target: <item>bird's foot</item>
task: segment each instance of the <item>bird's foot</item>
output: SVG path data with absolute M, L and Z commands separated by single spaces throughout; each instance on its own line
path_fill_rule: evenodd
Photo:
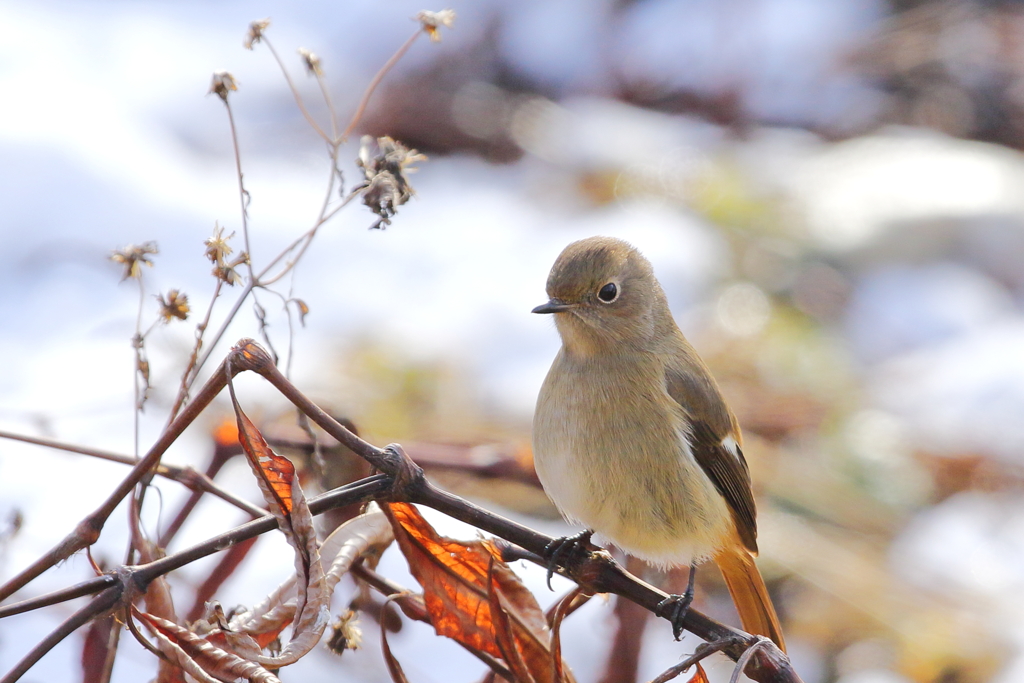
M 674 639 L 679 642 L 684 628 L 683 623 L 688 612 L 694 597 L 694 585 L 696 570 L 696 566 L 691 564 L 686 590 L 682 595 L 672 594 L 657 605 L 655 612 L 656 616 L 667 618 L 672 625 Z
M 585 530 L 574 535 L 557 538 L 553 540 L 545 547 L 544 556 L 548 562 L 547 569 L 547 585 L 549 590 L 553 590 L 551 586 L 551 579 L 554 574 L 560 560 L 564 558 L 575 560 L 581 553 L 586 551 L 593 534 L 593 530 Z

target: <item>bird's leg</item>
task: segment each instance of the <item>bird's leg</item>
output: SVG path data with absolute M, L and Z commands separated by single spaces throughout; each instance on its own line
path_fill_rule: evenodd
M 553 590 L 551 586 L 551 579 L 560 560 L 564 557 L 573 559 L 590 544 L 590 540 L 594 532 L 588 529 L 571 536 L 566 536 L 554 539 L 545 547 L 544 556 L 548 561 L 547 572 L 547 585 L 549 590 Z
M 680 640 L 683 630 L 683 622 L 694 597 L 694 585 L 696 570 L 696 563 L 692 562 L 690 566 L 686 591 L 681 595 L 675 594 L 671 595 L 657 605 L 655 612 L 657 616 L 664 617 L 670 620 L 673 628 L 673 634 L 676 641 Z

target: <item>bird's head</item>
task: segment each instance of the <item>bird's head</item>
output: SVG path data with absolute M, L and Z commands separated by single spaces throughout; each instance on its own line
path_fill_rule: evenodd
M 656 329 L 658 314 L 664 308 L 664 296 L 647 259 L 631 245 L 621 240 L 607 237 L 594 237 L 575 242 L 567 246 L 556 260 L 548 277 L 546 289 L 550 301 L 533 309 L 534 313 L 553 313 L 563 342 L 570 351 L 587 355 L 624 347 L 648 347 Z

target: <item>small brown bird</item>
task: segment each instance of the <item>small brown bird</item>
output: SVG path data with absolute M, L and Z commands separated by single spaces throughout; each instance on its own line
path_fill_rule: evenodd
M 570 244 L 557 259 L 546 282 L 549 301 L 532 312 L 553 314 L 563 344 L 540 390 L 533 426 L 534 464 L 545 490 L 565 517 L 581 524 L 633 555 L 661 566 L 692 565 L 711 557 L 722 572 L 746 631 L 768 637 L 785 651 L 780 623 L 753 557 L 757 554 L 756 512 L 739 426 L 709 371 L 677 326 L 649 262 L 626 241 L 596 236 Z M 684 610 L 673 619 L 677 637 L 689 598 L 674 596 Z

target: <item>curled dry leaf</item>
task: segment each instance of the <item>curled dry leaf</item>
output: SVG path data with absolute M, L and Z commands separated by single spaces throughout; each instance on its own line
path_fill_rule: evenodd
M 188 674 L 205 683 L 220 683 L 223 679 L 231 680 L 242 678 L 255 683 L 280 683 L 279 679 L 264 667 L 257 664 L 213 644 L 204 638 L 174 623 L 147 613 L 136 614 L 155 636 L 161 651 Z
M 387 628 L 381 628 L 381 643 L 382 651 L 388 671 L 392 679 L 393 683 L 409 683 L 409 682 L 400 663 L 391 651 L 387 638 Z M 399 596 L 391 596 L 385 600 L 385 605 Z
M 240 442 L 271 512 L 277 518 L 280 528 L 295 551 L 295 617 L 292 623 L 292 638 L 277 656 L 262 655 L 262 646 L 268 642 L 266 632 L 222 633 L 232 640 L 232 649 L 247 658 L 270 667 L 279 667 L 293 663 L 310 651 L 319 641 L 329 621 L 328 594 L 312 517 L 296 475 L 294 466 L 288 459 L 274 453 L 253 423 L 244 415 L 232 391 L 232 400 L 237 419 Z
M 423 588 L 425 604 L 436 632 L 472 649 L 502 658 L 516 674 L 528 672 L 531 680 L 541 683 L 553 683 L 555 669 L 549 643 L 549 631 L 545 617 L 534 597 L 509 567 L 501 559 L 497 549 L 482 541 L 459 541 L 439 536 L 411 504 L 393 503 L 385 506 L 391 517 L 396 539 L 409 564 L 411 572 Z M 572 675 L 563 664 L 565 681 L 573 681 Z
M 696 669 L 693 675 L 690 679 L 689 683 L 709 683 L 707 675 L 701 664 L 699 662 L 694 665 Z
M 394 539 L 391 526 L 383 512 L 375 504 L 371 504 L 365 513 L 346 522 L 325 539 L 320 549 L 321 564 L 331 561 L 331 566 L 325 575 L 325 588 L 328 602 L 339 580 L 350 570 L 355 561 L 372 550 L 387 547 Z M 262 646 L 274 638 L 261 642 L 269 634 L 277 635 L 291 620 L 295 612 L 295 576 L 288 579 L 251 610 L 240 613 L 230 621 L 229 631 L 264 635 L 255 637 Z

